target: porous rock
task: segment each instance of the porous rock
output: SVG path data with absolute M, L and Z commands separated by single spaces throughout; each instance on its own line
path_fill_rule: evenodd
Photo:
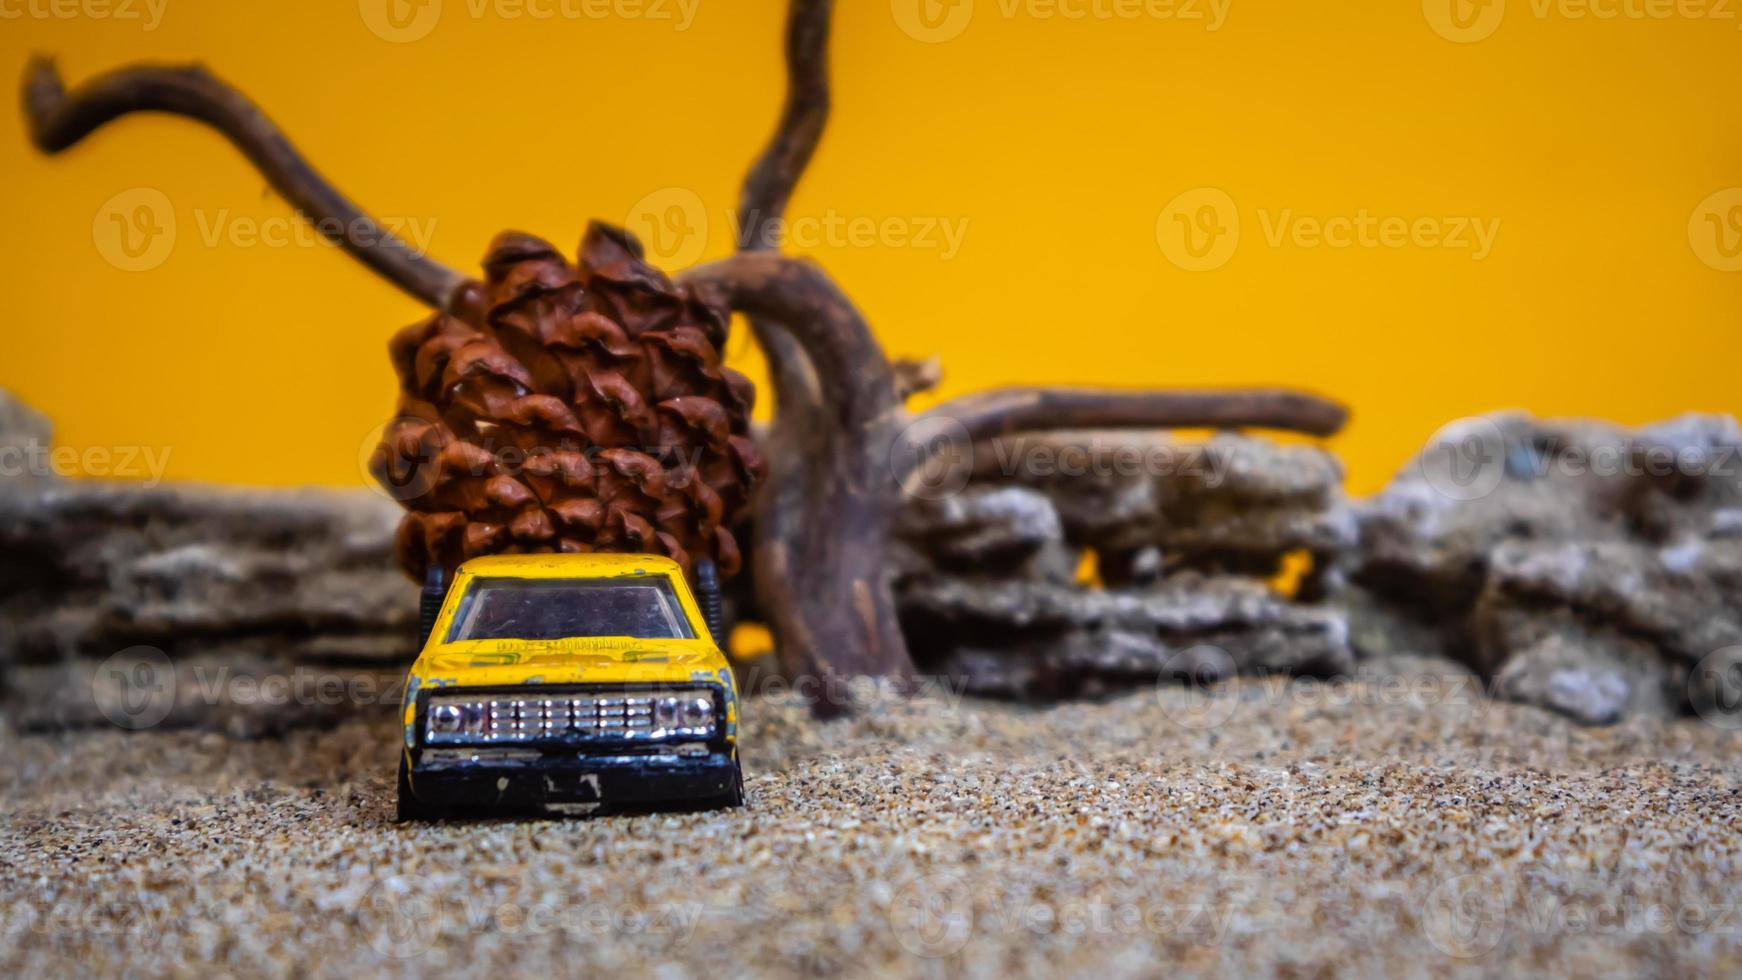
M 1104 577 L 1112 584 L 1142 583 L 1170 568 L 1199 568 L 1260 575 L 1274 574 L 1284 554 L 1303 551 L 1326 560 L 1353 545 L 1357 526 L 1341 490 L 1342 470 L 1336 458 L 1318 447 L 1284 445 L 1226 432 L 1196 443 L 1159 434 L 1090 431 L 1014 436 L 976 454 L 980 479 L 1028 486 L 1048 495 L 1059 512 L 1069 543 L 1098 552 Z
M 1032 581 L 979 582 L 940 578 L 911 586 L 901 597 L 903 623 L 921 670 L 962 681 L 970 692 L 1030 698 L 1088 695 L 1137 683 L 1185 679 L 1212 681 L 1237 673 L 1281 673 L 1329 676 L 1349 671 L 1354 663 L 1343 618 L 1334 611 L 1295 604 L 1255 580 L 1186 572 L 1140 589 L 1094 589 Z
M 0 388 L 0 495 L 31 492 L 53 476 L 40 468 L 40 451 L 52 444 L 52 425 L 46 417 L 18 399 L 4 388 Z
M 214 726 L 236 732 L 264 731 L 343 709 L 326 697 L 281 703 L 234 697 L 236 678 L 282 680 L 313 668 L 328 688 L 359 672 L 398 671 L 415 653 L 416 589 L 393 564 L 390 547 L 400 508 L 371 491 L 273 490 L 7 476 L 0 480 L 0 676 L 13 722 L 24 726 L 85 725 L 102 721 L 103 665 L 122 652 L 154 651 L 169 663 L 224 667 L 223 682 L 180 693 L 158 724 Z M 0 422 L 32 416 L 0 402 Z M 31 438 L 46 438 L 46 427 L 25 428 Z
M 1499 695 L 1551 708 L 1587 723 L 1608 723 L 1632 714 L 1660 716 L 1688 709 L 1689 667 L 1742 642 L 1742 429 L 1728 416 L 1688 415 L 1636 429 L 1594 421 L 1544 421 L 1513 412 L 1464 420 L 1442 432 L 1389 486 L 1359 508 L 1360 547 L 1350 572 L 1354 588 L 1409 616 L 1494 680 Z
M 900 514 L 890 552 L 900 577 L 941 573 L 968 576 L 1001 576 L 1057 582 L 1071 582 L 1077 562 L 1075 553 L 1065 544 L 1063 526 L 1052 500 L 1037 491 L 1019 486 L 973 485 L 958 493 L 934 499 L 915 498 Z

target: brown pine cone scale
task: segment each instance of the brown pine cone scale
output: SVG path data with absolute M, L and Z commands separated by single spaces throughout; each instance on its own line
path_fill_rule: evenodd
M 743 565 L 738 538 L 747 524 L 751 497 L 766 467 L 748 432 L 755 389 L 746 378 L 721 364 L 728 317 L 644 261 L 640 244 L 624 231 L 594 223 L 588 230 L 572 267 L 549 242 L 514 231 L 498 235 L 483 263 L 486 280 L 468 291 L 453 311 L 400 331 L 389 347 L 400 385 L 399 411 L 371 457 L 371 472 L 407 509 L 396 539 L 397 556 L 407 573 L 419 581 L 432 565 L 450 570 L 468 558 L 495 553 L 618 551 L 666 554 L 689 570 L 696 559 L 712 558 L 727 577 Z

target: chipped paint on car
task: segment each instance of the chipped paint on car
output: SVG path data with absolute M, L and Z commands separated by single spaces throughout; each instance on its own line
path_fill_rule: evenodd
M 737 727 L 737 692 L 731 667 L 711 636 L 705 619 L 678 565 L 669 559 L 649 555 L 565 554 L 493 556 L 471 560 L 460 567 L 425 647 L 410 671 L 405 716 L 408 740 L 415 737 L 416 692 L 421 686 L 480 687 L 587 684 L 632 686 L 701 683 L 724 689 L 728 741 L 735 746 Z M 553 640 L 502 639 L 447 642 L 461 598 L 474 578 L 581 579 L 654 575 L 669 578 L 694 639 L 654 639 L 619 637 L 578 637 Z
M 408 678 L 402 706 L 402 718 L 404 730 L 404 736 L 407 749 L 415 748 L 416 742 L 415 719 L 416 711 L 416 695 L 422 684 L 422 680 L 414 671 Z

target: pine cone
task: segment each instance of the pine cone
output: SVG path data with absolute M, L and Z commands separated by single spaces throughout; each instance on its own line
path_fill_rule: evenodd
M 419 581 L 432 563 L 450 569 L 469 558 L 492 553 L 620 551 L 665 554 L 689 569 L 693 560 L 712 557 L 725 577 L 743 565 L 737 537 L 766 466 L 748 434 L 754 386 L 720 362 L 728 317 L 643 261 L 640 243 L 624 231 L 595 223 L 586 232 L 575 268 L 544 240 L 511 231 L 496 237 L 484 262 L 486 279 L 449 313 L 400 331 L 389 346 L 401 387 L 399 411 L 370 460 L 372 473 L 407 509 L 395 543 L 401 566 Z

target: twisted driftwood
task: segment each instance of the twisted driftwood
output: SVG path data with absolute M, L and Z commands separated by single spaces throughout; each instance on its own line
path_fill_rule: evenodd
M 771 473 L 757 500 L 752 561 L 759 606 L 770 621 L 781 665 L 790 677 L 807 681 L 820 710 L 840 706 L 838 680 L 864 675 L 910 682 L 914 673 L 890 592 L 885 551 L 905 484 L 933 450 L 925 437 L 942 431 L 961 444 L 1026 431 L 1091 428 L 1268 427 L 1329 436 L 1346 420 L 1341 406 L 1314 396 L 1285 390 L 1161 391 L 1023 388 L 978 392 L 912 416 L 904 411 L 902 381 L 851 301 L 816 264 L 776 255 L 772 233 L 820 140 L 830 107 L 827 55 L 831 0 L 792 0 L 786 34 L 787 98 L 774 136 L 743 182 L 739 254 L 689 270 L 679 280 L 748 317 L 769 362 L 776 412 L 767 447 Z M 284 197 L 335 242 L 407 293 L 438 311 L 452 309 L 478 294 L 477 283 L 399 242 L 321 178 L 255 105 L 200 67 L 141 66 L 111 72 L 68 93 L 50 61 L 36 58 L 27 71 L 23 95 L 33 138 L 43 152 L 58 153 L 114 118 L 137 111 L 159 111 L 201 120 L 235 143 Z

